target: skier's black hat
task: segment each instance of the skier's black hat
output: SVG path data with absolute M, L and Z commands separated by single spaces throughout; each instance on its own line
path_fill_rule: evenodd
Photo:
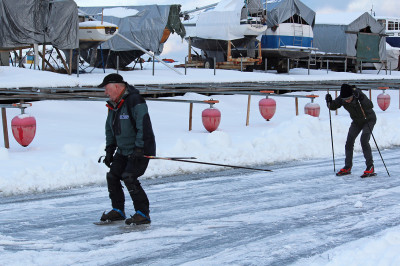
M 341 88 L 340 95 L 342 99 L 348 98 L 353 95 L 352 90 L 353 87 L 348 84 L 342 84 Z
M 113 83 L 125 83 L 126 85 L 126 82 L 124 81 L 122 76 L 118 74 L 114 73 L 107 75 L 103 80 L 103 82 L 97 87 L 102 88 L 108 84 Z

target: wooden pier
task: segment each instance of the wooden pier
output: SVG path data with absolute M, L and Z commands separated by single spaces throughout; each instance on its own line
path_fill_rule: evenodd
M 218 94 L 234 94 L 241 91 L 251 91 L 255 92 L 265 90 L 273 91 L 277 94 L 288 92 L 305 91 L 309 92 L 314 91 L 340 90 L 341 84 L 346 83 L 355 85 L 361 89 L 378 89 L 378 87 L 389 87 L 389 89 L 399 89 L 400 85 L 400 80 L 388 80 L 379 79 L 375 80 L 343 80 L 321 81 L 298 81 L 294 82 L 288 81 L 256 82 L 213 83 L 190 83 L 168 84 L 137 84 L 135 86 L 145 98 L 150 98 L 167 97 L 183 95 L 188 92 L 193 92 L 207 95 Z M 91 86 L 86 86 L 82 87 L 31 87 L 9 88 L 0 88 L 0 104 L 10 104 L 14 103 L 47 100 L 77 100 L 100 101 L 106 100 L 104 93 L 104 89 Z

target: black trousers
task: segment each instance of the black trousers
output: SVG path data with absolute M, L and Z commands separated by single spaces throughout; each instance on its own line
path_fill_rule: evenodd
M 110 200 L 111 198 L 112 207 L 124 211 L 125 198 L 121 182 L 122 180 L 128 190 L 134 205 L 135 211 L 140 211 L 148 216 L 149 212 L 149 200 L 138 179 L 141 176 L 145 173 L 150 159 L 145 158 L 141 159 L 135 159 L 129 158 L 118 153 L 114 155 L 113 161 L 111 165 L 110 170 L 107 174 L 107 182 Z M 130 169 L 129 173 L 126 172 L 126 169 Z
M 369 124 L 365 123 L 365 124 L 361 126 L 353 122 L 351 124 L 349 130 L 345 147 L 345 156 L 346 154 L 345 163 L 345 167 L 352 167 L 353 163 L 353 152 L 355 140 L 362 131 L 360 139 L 361 145 L 365 160 L 366 166 L 368 167 L 373 164 L 373 160 L 371 148 L 369 142 L 372 132 L 376 122 L 376 119 L 368 122 Z

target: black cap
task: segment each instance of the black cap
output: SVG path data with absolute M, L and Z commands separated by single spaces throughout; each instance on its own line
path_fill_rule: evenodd
M 103 82 L 97 87 L 101 88 L 107 85 L 107 84 L 114 83 L 126 83 L 121 75 L 114 73 L 106 76 L 103 80 Z
M 340 95 L 342 99 L 347 98 L 353 95 L 352 87 L 353 89 L 353 87 L 347 84 L 342 84 L 341 88 Z

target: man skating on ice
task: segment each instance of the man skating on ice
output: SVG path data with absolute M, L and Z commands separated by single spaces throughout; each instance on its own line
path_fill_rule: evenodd
M 365 160 L 366 166 L 363 177 L 375 175 L 372 152 L 369 142 L 371 135 L 377 119 L 374 111 L 373 110 L 373 104 L 362 91 L 354 86 L 351 86 L 347 84 L 342 84 L 340 94 L 334 101 L 329 93 L 325 97 L 329 110 L 335 110 L 343 106 L 349 113 L 352 120 L 348 133 L 345 149 L 345 165 L 337 174 L 338 176 L 350 174 L 353 163 L 353 150 L 356 137 L 362 132 L 360 140 Z
M 101 221 L 107 221 L 124 220 L 126 224 L 139 224 L 150 223 L 149 206 L 149 200 L 138 179 L 146 171 L 149 161 L 144 155 L 154 156 L 156 152 L 156 147 L 155 140 L 146 102 L 140 94 L 138 90 L 124 81 L 121 75 L 117 74 L 108 74 L 98 87 L 105 88 L 105 93 L 109 98 L 107 106 L 109 109 L 105 127 L 106 137 L 106 155 L 103 162 L 111 169 L 107 174 L 107 182 L 109 194 L 113 208 L 110 212 L 102 214 Z M 121 181 L 123 181 L 131 196 L 136 213 L 130 218 L 126 219 L 124 207 L 125 199 Z

